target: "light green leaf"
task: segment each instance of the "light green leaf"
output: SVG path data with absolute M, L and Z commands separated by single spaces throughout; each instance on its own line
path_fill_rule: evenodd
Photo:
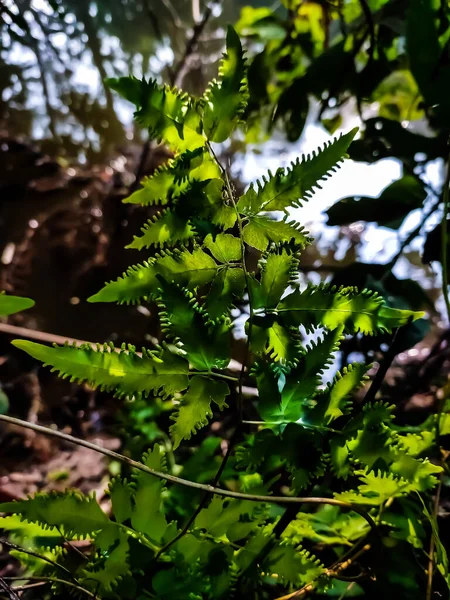
M 156 215 L 153 219 L 148 221 L 141 230 L 143 234 L 142 236 L 134 236 L 133 242 L 126 246 L 127 249 L 136 249 L 140 250 L 154 246 L 174 246 L 185 242 L 194 237 L 195 232 L 189 221 L 174 210 L 169 209 Z
M 163 481 L 149 474 L 140 471 L 134 476 L 135 486 L 134 505 L 132 510 L 131 521 L 133 528 L 146 535 L 156 543 L 160 542 L 167 528 L 167 522 L 161 506 L 161 496 L 164 485 Z M 146 466 L 160 472 L 165 471 L 165 465 L 162 452 L 159 445 L 155 444 L 152 451 L 143 456 L 142 461 Z
M 316 579 L 325 572 L 325 568 L 315 556 L 300 547 L 296 547 L 286 540 L 270 551 L 264 560 L 263 565 L 264 570 L 271 574 L 277 574 L 277 582 L 299 586 L 305 585 Z
M 171 417 L 175 422 L 170 428 L 170 432 L 173 440 L 175 449 L 179 446 L 182 440 L 187 440 L 201 428 L 207 425 L 208 421 L 212 416 L 211 402 L 215 402 L 221 411 L 227 406 L 225 399 L 229 393 L 229 389 L 226 383 L 222 381 L 214 381 L 208 378 L 200 376 L 196 376 L 191 379 L 188 391 L 186 392 L 181 401 L 180 407 L 176 413 Z
M 112 511 L 117 522 L 122 523 L 126 521 L 131 517 L 132 507 L 133 487 L 124 479 L 116 478 L 111 481 L 109 487 L 109 495 L 111 499 L 112 507 Z
M 34 306 L 34 301 L 28 298 L 6 295 L 5 292 L 0 292 L 0 317 L 7 316 L 25 310 Z
M 284 211 L 290 207 L 301 207 L 301 200 L 305 201 L 311 198 L 315 188 L 320 188 L 319 182 L 326 179 L 338 168 L 339 164 L 346 155 L 347 150 L 358 130 L 354 129 L 348 133 L 326 144 L 323 149 L 313 153 L 292 164 L 290 168 L 286 169 L 280 168 L 274 175 L 269 172 L 268 177 L 257 182 L 257 189 L 252 185 L 240 199 L 237 206 L 239 211 L 247 216 L 253 216 L 262 211 Z
M 306 328 L 322 326 L 332 330 L 343 324 L 346 333 L 375 334 L 379 332 L 386 332 L 422 317 L 424 313 L 391 308 L 386 306 L 382 297 L 375 292 L 364 290 L 360 292 L 355 288 L 338 288 L 327 285 L 322 285 L 315 287 L 310 287 L 302 292 L 296 290 L 281 301 L 276 310 L 286 323 L 298 326 L 303 324 Z
M 353 363 L 343 368 L 342 375 L 339 371 L 335 377 L 333 383 L 328 386 L 326 390 L 315 397 L 316 406 L 307 415 L 307 421 L 323 425 L 327 425 L 337 418 L 349 411 L 349 398 L 356 390 L 364 385 L 368 378 L 365 376 L 370 366 L 359 363 Z
M 164 141 L 175 153 L 182 153 L 188 150 L 194 150 L 205 145 L 206 139 L 201 132 L 202 127 L 200 115 L 197 111 L 194 101 L 186 94 L 177 89 L 159 85 L 153 78 L 148 81 L 142 80 L 139 87 L 133 79 L 132 93 L 129 93 L 128 86 L 129 78 L 120 78 L 118 79 L 109 79 L 108 84 L 115 90 L 123 94 L 125 89 L 127 99 L 131 100 L 136 106 L 135 118 L 144 126 L 148 128 L 150 137 Z
M 126 203 L 139 204 L 145 206 L 157 204 L 166 205 L 170 198 L 177 198 L 188 190 L 194 181 L 203 182 L 213 179 L 220 179 L 221 174 L 217 164 L 205 148 L 198 148 L 193 151 L 187 151 L 159 168 L 149 177 L 144 178 L 141 183 L 143 187 L 122 201 Z
M 294 221 L 287 222 L 286 218 L 281 221 L 276 221 L 267 216 L 251 216 L 248 221 L 243 230 L 243 238 L 246 243 L 261 251 L 265 251 L 270 243 L 277 243 L 292 242 L 303 248 L 311 242 L 311 239 L 307 233 L 299 224 Z
M 234 261 L 238 261 L 242 259 L 242 253 L 240 239 L 230 234 L 218 234 L 213 240 L 213 236 L 210 234 L 204 239 L 204 246 L 210 250 L 216 260 L 222 263 L 228 263 Z
M 246 284 L 244 272 L 241 268 L 233 268 L 227 266 L 220 270 L 213 281 L 205 299 L 205 307 L 209 315 L 212 319 L 216 319 L 224 315 L 233 304 L 236 298 L 242 298 Z
M 104 302 L 135 303 L 144 299 L 154 299 L 159 293 L 160 283 L 158 275 L 169 283 L 175 282 L 191 290 L 212 281 L 216 276 L 219 267 L 211 256 L 199 248 L 195 248 L 191 251 L 185 249 L 180 252 L 166 253 L 148 261 L 142 265 L 137 265 L 132 267 L 118 279 L 109 283 L 96 294 L 88 299 L 89 302 Z
M 262 264 L 262 271 L 260 285 L 252 279 L 252 300 L 254 309 L 265 308 L 275 308 L 277 305 L 286 289 L 294 278 L 298 262 L 294 255 L 288 249 L 282 248 L 283 249 L 272 252 L 265 257 Z
M 70 538 L 76 536 L 85 537 L 91 535 L 105 527 L 109 522 L 107 515 L 102 511 L 94 496 L 89 497 L 77 492 L 52 492 L 48 494 L 37 494 L 26 500 L 12 502 L 0 504 L 0 512 L 18 514 L 26 521 L 46 527 L 53 527 L 60 528 L 65 536 Z
M 188 360 L 196 369 L 209 371 L 213 368 L 224 368 L 228 365 L 230 358 L 230 323 L 225 320 L 211 321 L 205 311 L 199 307 L 194 296 L 187 291 L 173 285 L 163 285 L 162 294 L 160 300 L 160 311 L 161 324 L 164 331 L 175 339 L 180 341 Z
M 227 33 L 226 53 L 219 67 L 219 80 L 211 82 L 202 99 L 203 109 L 203 122 L 205 133 L 210 141 L 217 142 L 223 142 L 229 137 L 237 125 L 246 107 L 248 96 L 245 61 L 240 40 L 233 28 L 229 25 Z
M 278 319 L 276 315 L 264 315 L 266 316 L 255 315 L 253 319 L 251 345 L 252 352 L 262 355 L 267 354 L 274 361 L 291 366 L 297 363 L 302 354 L 302 350 L 299 333 L 297 329 L 287 326 Z
M 115 524 L 110 523 L 96 536 L 95 543 L 96 548 L 105 556 L 104 560 L 97 563 L 91 563 L 83 570 L 83 574 L 79 582 L 84 585 L 89 589 L 93 589 L 98 594 L 108 594 L 122 577 L 130 572 L 129 555 L 129 542 L 128 535 Z
M 103 390 L 113 391 L 117 397 L 154 393 L 160 392 L 168 397 L 187 388 L 189 366 L 184 358 L 167 350 L 155 354 L 145 350 L 141 357 L 133 350 L 117 352 L 106 345 L 95 350 L 88 344 L 77 347 L 68 345 L 51 347 L 28 341 L 16 340 L 11 343 L 47 365 L 51 366 L 53 371 L 58 371 L 61 377 L 65 378 L 69 377 L 71 381 L 87 382 L 93 387 L 98 387 Z

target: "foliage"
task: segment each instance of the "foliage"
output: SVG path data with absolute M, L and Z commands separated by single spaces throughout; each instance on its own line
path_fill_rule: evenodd
M 90 298 L 91 302 L 155 302 L 165 340 L 154 350 L 89 345 L 54 347 L 18 340 L 15 345 L 66 377 L 106 390 L 125 400 L 165 409 L 171 413 L 171 444 L 156 444 L 142 458 L 143 469 L 129 479 L 119 477 L 110 483 L 111 513 L 107 514 L 94 499 L 74 491 L 36 495 L 24 501 L 0 504 L 7 526 L 24 546 L 31 537 L 50 562 L 20 552 L 16 554 L 35 575 L 53 578 L 53 593 L 80 592 L 98 598 L 159 598 L 163 600 L 245 597 L 268 598 L 308 585 L 326 595 L 339 571 L 325 565 L 340 562 L 344 550 L 367 541 L 366 564 L 375 566 L 380 538 L 388 557 L 406 555 L 402 566 L 422 575 L 428 559 L 422 550 L 424 533 L 417 510 L 420 492 L 428 502 L 442 469 L 428 460 L 420 436 L 394 424 L 393 408 L 382 402 L 355 402 L 355 393 L 366 384 L 368 366 L 352 362 L 337 372 L 332 368 L 345 336 L 388 334 L 424 314 L 388 306 L 378 292 L 328 284 L 303 288 L 297 278 L 301 251 L 311 242 L 307 233 L 287 217 L 288 209 L 310 199 L 314 189 L 340 165 L 356 132 L 345 134 L 288 168 L 269 175 L 238 197 L 211 143 L 226 140 L 239 125 L 247 102 L 247 75 L 240 40 L 231 28 L 218 78 L 200 99 L 150 81 L 121 78 L 110 84 L 136 106 L 136 119 L 173 150 L 174 160 L 151 176 L 129 202 L 155 205 L 161 210 L 132 247 L 157 246 L 159 251 Z M 196 484 L 173 476 L 202 479 L 220 451 L 215 439 L 207 436 L 189 458 L 192 437 L 203 434 L 211 418 L 215 420 L 208 434 L 220 429 L 219 411 L 225 411 L 236 429 L 222 463 L 214 484 L 222 478 L 222 488 L 199 487 L 207 496 L 199 498 Z M 245 314 L 246 349 L 240 374 L 233 367 L 232 339 L 236 306 Z M 82 539 L 90 540 L 82 558 L 69 543 Z M 160 482 L 164 477 L 187 486 L 183 493 Z M 167 468 L 165 454 L 174 451 L 181 464 Z M 413 599 L 400 579 L 390 585 Z M 248 398 L 245 386 L 257 387 L 258 397 Z M 306 496 L 295 510 L 294 497 L 302 491 Z M 444 578 L 449 576 L 439 547 Z M 376 535 L 368 533 L 372 526 L 382 526 Z M 277 210 L 285 214 L 281 221 L 273 217 Z
M 339 200 L 326 211 L 329 226 L 341 226 L 361 222 L 347 236 L 358 253 L 363 234 L 355 242 L 355 231 L 363 232 L 369 223 L 400 231 L 398 252 L 377 270 L 377 276 L 366 279 L 365 286 L 375 286 L 385 299 L 402 295 L 398 285 L 394 294 L 385 287 L 386 280 L 401 256 L 410 260 L 410 271 L 418 266 L 413 253 L 405 253 L 412 242 L 421 249 L 422 263 L 442 260 L 441 226 L 438 222 L 442 214 L 444 179 L 442 174 L 431 174 L 436 160 L 448 164 L 449 102 L 446 85 L 449 75 L 450 12 L 447 5 L 433 0 L 413 0 L 409 2 L 377 0 L 372 1 L 348 0 L 344 2 L 302 2 L 283 0 L 276 11 L 264 7 L 244 6 L 236 28 L 247 40 L 252 56 L 249 67 L 249 100 L 246 114 L 248 142 L 264 141 L 274 129 L 282 129 L 290 141 L 297 140 L 312 120 L 331 133 L 358 119 L 361 123 L 361 136 L 350 145 L 348 155 L 355 161 L 376 164 L 387 158 L 395 159 L 401 168 L 401 176 L 374 198 L 367 195 L 352 196 Z M 422 309 L 420 287 L 401 300 L 403 308 Z M 423 337 L 425 332 L 410 326 L 411 338 Z M 342 269 L 342 278 L 350 277 L 345 265 Z M 417 220 L 407 218 L 415 211 Z
M 34 305 L 34 301 L 30 299 L 26 298 L 8 295 L 7 296 L 3 291 L 0 295 L 0 317 L 8 316 L 26 309 L 30 308 Z

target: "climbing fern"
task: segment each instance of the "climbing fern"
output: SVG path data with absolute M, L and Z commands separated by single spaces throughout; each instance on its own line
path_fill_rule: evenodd
M 317 187 L 339 167 L 357 131 L 351 131 L 284 169 L 263 178 L 238 197 L 213 143 L 226 141 L 241 124 L 248 97 L 245 60 L 237 34 L 229 28 L 226 51 L 217 78 L 200 99 L 150 81 L 125 78 L 109 81 L 112 88 L 136 105 L 136 119 L 174 152 L 174 158 L 148 178 L 125 202 L 155 207 L 159 211 L 127 247 L 135 249 L 151 248 L 151 255 L 92 296 L 89 302 L 152 303 L 158 308 L 163 341 L 153 350 L 114 345 L 49 347 L 19 339 L 13 344 L 72 381 L 85 382 L 129 401 L 162 402 L 171 419 L 169 430 L 173 448 L 156 445 L 144 456 L 137 476 L 113 479 L 109 488 L 112 509 L 106 513 L 93 498 L 75 492 L 39 494 L 22 501 L 0 505 L 4 516 L 0 525 L 24 545 L 32 543 L 52 561 L 26 558 L 36 576 L 58 578 L 51 585 L 59 593 L 67 580 L 67 591 L 98 598 L 158 598 L 162 600 L 224 598 L 273 598 L 303 586 L 326 593 L 339 573 L 339 557 L 356 543 L 378 560 L 381 534 L 387 546 L 401 553 L 408 544 L 420 550 L 424 533 L 417 510 L 418 493 L 430 493 L 442 469 L 423 458 L 432 442 L 394 425 L 392 408 L 382 403 L 354 402 L 355 392 L 366 385 L 369 366 L 352 362 L 329 376 L 345 336 L 387 333 L 423 315 L 388 307 L 376 292 L 325 285 L 302 287 L 297 273 L 302 250 L 312 241 L 308 233 L 290 217 L 289 210 L 309 201 Z M 211 467 L 220 452 L 212 432 L 217 431 L 223 412 L 234 431 L 214 483 L 223 487 L 209 488 Z M 236 307 L 245 318 L 246 350 L 235 356 Z M 84 539 L 90 542 L 83 558 L 74 556 L 69 542 Z M 167 489 L 160 480 L 166 477 L 193 488 L 190 495 L 172 483 Z M 165 452 L 174 450 L 177 464 L 166 465 Z M 196 441 L 213 418 L 215 427 Z M 284 509 L 284 503 L 295 507 L 299 492 L 298 510 Z M 178 474 L 198 482 L 175 479 Z M 409 518 L 399 521 L 408 506 Z M 381 524 L 383 533 L 370 531 Z

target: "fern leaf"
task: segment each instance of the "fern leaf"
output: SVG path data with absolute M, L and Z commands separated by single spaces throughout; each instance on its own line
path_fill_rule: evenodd
M 5 517 L 0 517 L 0 530 L 7 531 L 10 539 L 14 542 L 31 544 L 36 548 L 46 550 L 56 548 L 64 544 L 64 539 L 60 532 L 55 527 L 45 526 L 35 523 L 25 521 L 17 514 L 13 514 Z
M 74 345 L 57 346 L 51 347 L 32 342 L 21 340 L 14 340 L 13 344 L 58 372 L 63 378 L 70 377 L 71 381 L 87 382 L 91 386 L 113 391 L 117 397 L 154 393 L 160 391 L 167 396 L 172 395 L 185 389 L 188 383 L 188 363 L 183 357 L 165 350 L 158 354 L 145 351 L 142 357 L 136 354 L 133 350 L 116 352 L 106 345 L 95 350 L 88 344 L 78 347 Z
M 140 250 L 154 246 L 174 246 L 180 243 L 183 243 L 194 237 L 195 232 L 190 223 L 186 218 L 180 215 L 174 210 L 165 210 L 157 215 L 146 224 L 141 230 L 143 235 L 141 236 L 134 236 L 133 242 L 126 246 L 127 249 L 136 249 Z
M 7 295 L 3 292 L 0 292 L 0 317 L 8 316 L 26 309 L 33 307 L 35 303 L 31 299 L 22 297 Z
M 229 362 L 230 325 L 227 320 L 210 321 L 209 317 L 205 311 L 199 307 L 194 296 L 188 291 L 174 285 L 164 284 L 162 288 L 162 295 L 159 303 L 161 311 L 160 315 L 163 331 L 181 343 L 189 361 L 196 369 L 209 371 L 213 368 L 226 368 Z
M 291 366 L 296 365 L 303 352 L 301 344 L 301 340 L 298 329 L 288 326 L 279 320 L 276 315 L 269 315 L 262 316 L 256 314 L 253 319 L 251 346 L 252 351 L 257 354 L 262 356 L 267 355 L 274 361 L 286 366 Z
M 353 363 L 343 368 L 342 375 L 339 371 L 335 377 L 333 383 L 329 385 L 325 391 L 315 397 L 316 406 L 307 414 L 307 418 L 308 422 L 324 425 L 328 425 L 334 420 L 348 412 L 349 406 L 349 396 L 359 388 L 362 387 L 367 380 L 366 373 L 370 366 L 359 363 Z
M 226 536 L 229 540 L 234 542 L 248 536 L 259 524 L 263 515 L 262 504 L 257 504 L 247 501 L 234 500 L 226 501 L 218 496 L 214 496 L 208 506 L 202 509 L 196 518 L 193 526 L 197 529 L 204 530 L 217 539 Z
M 204 239 L 204 245 L 212 254 L 217 261 L 223 264 L 227 264 L 234 261 L 238 261 L 242 260 L 242 252 L 240 240 L 231 234 L 220 233 L 215 238 L 210 234 Z
M 202 99 L 203 109 L 203 122 L 205 133 L 210 141 L 217 142 L 223 142 L 228 139 L 238 123 L 246 107 L 248 96 L 245 61 L 240 40 L 234 29 L 230 25 L 227 32 L 226 47 L 226 53 L 219 67 L 219 80 L 211 82 Z
M 404 496 L 408 493 L 409 483 L 401 478 L 396 478 L 391 474 L 383 474 L 377 475 L 373 472 L 357 471 L 354 474 L 358 476 L 362 482 L 358 487 L 357 490 L 338 493 L 334 495 L 336 499 L 357 504 L 364 504 L 370 506 L 380 506 L 390 498 L 396 498 Z
M 117 522 L 122 523 L 128 520 L 131 516 L 132 509 L 133 487 L 124 479 L 116 478 L 111 481 L 109 485 L 109 495 L 111 499 L 112 507 L 112 511 Z
M 387 332 L 395 328 L 421 318 L 425 313 L 390 308 L 386 306 L 382 297 L 375 292 L 364 290 L 360 292 L 355 288 L 338 288 L 334 286 L 323 285 L 316 287 L 309 287 L 302 292 L 296 290 L 281 301 L 276 310 L 286 323 L 297 326 L 304 325 L 306 329 L 322 326 L 332 330 L 343 324 L 346 333 L 360 333 L 373 335 L 379 332 Z
M 144 299 L 153 299 L 158 296 L 160 285 L 159 276 L 169 283 L 177 283 L 191 290 L 214 279 L 218 271 L 218 266 L 211 256 L 198 247 L 190 251 L 185 249 L 180 252 L 166 253 L 151 259 L 142 265 L 133 266 L 117 280 L 109 283 L 96 294 L 88 299 L 89 302 L 103 302 L 136 303 Z
M 305 585 L 316 579 L 325 572 L 325 568 L 315 556 L 298 546 L 290 544 L 287 539 L 270 551 L 265 558 L 263 565 L 264 571 L 274 574 L 279 582 L 296 586 L 300 586 Z
M 244 273 L 241 268 L 232 268 L 227 266 L 220 270 L 214 279 L 205 299 L 205 308 L 209 315 L 213 319 L 218 319 L 224 315 L 233 304 L 236 298 L 241 298 L 244 292 L 246 281 Z
M 206 149 L 198 148 L 193 151 L 187 151 L 159 168 L 149 177 L 144 178 L 141 183 L 143 187 L 122 201 L 126 203 L 137 204 L 144 206 L 150 206 L 156 204 L 166 205 L 170 198 L 176 198 L 185 193 L 194 182 L 204 182 L 213 179 L 220 179 L 220 171 L 217 164 Z
M 170 427 L 170 431 L 174 444 L 174 450 L 178 447 L 182 440 L 187 440 L 201 428 L 207 424 L 212 415 L 211 403 L 214 401 L 221 410 L 227 406 L 225 399 L 229 393 L 229 389 L 226 383 L 221 381 L 214 381 L 208 378 L 200 376 L 196 376 L 191 379 L 189 388 L 182 398 L 178 411 L 171 418 L 176 422 Z
M 285 248 L 271 252 L 262 260 L 262 273 L 259 285 L 254 279 L 252 282 L 252 300 L 254 309 L 265 308 L 275 308 L 279 302 L 285 290 L 293 280 L 295 276 L 295 271 L 298 265 L 298 262 L 294 255 Z
M 130 78 L 108 79 L 110 87 L 134 103 L 137 107 L 135 117 L 139 123 L 148 128 L 150 137 L 164 141 L 175 153 L 182 153 L 188 150 L 194 150 L 205 145 L 206 139 L 201 132 L 202 127 L 200 114 L 196 111 L 195 102 L 188 95 L 174 88 L 159 85 L 153 78 L 147 82 L 144 78 L 138 85 L 134 79 L 132 92 L 130 95 Z
M 241 198 L 238 203 L 237 207 L 239 211 L 249 217 L 257 214 L 262 211 L 285 211 L 290 207 L 301 207 L 301 200 L 310 200 L 315 188 L 320 188 L 319 182 L 328 178 L 332 172 L 336 171 L 356 133 L 358 129 L 354 129 L 331 142 L 326 143 L 323 149 L 313 153 L 292 164 L 289 169 L 279 168 L 274 176 L 270 171 L 268 178 L 263 178 L 262 182 L 258 181 L 256 190 L 253 184 Z
M 243 239 L 249 245 L 261 251 L 265 251 L 271 242 L 277 244 L 281 243 L 292 242 L 301 249 L 307 246 L 312 240 L 304 229 L 299 224 L 294 221 L 287 222 L 286 217 L 280 221 L 276 221 L 268 216 L 250 216 L 249 221 L 243 229 Z
M 96 560 L 83 570 L 80 582 L 90 589 L 94 590 L 96 594 L 102 597 L 109 594 L 122 578 L 126 576 L 130 571 L 129 556 L 129 540 L 127 534 L 112 523 L 111 523 L 96 536 L 95 543 L 96 549 L 101 552 L 102 556 L 100 560 Z
M 161 496 L 165 484 L 159 479 L 149 474 L 142 472 L 138 472 L 135 476 L 135 485 L 134 504 L 131 516 L 131 521 L 133 528 L 149 537 L 150 539 L 159 544 L 167 528 L 167 522 L 161 506 L 162 501 Z M 153 469 L 161 472 L 165 470 L 165 465 L 164 458 L 159 445 L 155 444 L 151 452 L 147 453 L 142 459 L 143 464 Z
M 333 357 L 339 346 L 339 342 L 342 338 L 342 326 L 331 332 L 327 333 L 322 340 L 312 344 L 305 350 L 299 351 L 298 364 L 281 378 L 269 369 L 262 369 L 257 378 L 260 402 L 259 403 L 259 411 L 262 418 L 267 421 L 284 423 L 293 422 L 298 422 L 308 414 L 308 408 L 320 382 L 320 376 Z M 307 416 L 305 422 L 309 422 Z
M 67 492 L 63 493 L 53 492 L 47 494 L 37 494 L 30 499 L 0 504 L 0 512 L 19 514 L 24 521 L 37 524 L 43 527 L 59 528 L 66 537 L 85 537 L 91 535 L 100 530 L 108 524 L 109 520 L 98 504 L 94 496 L 89 497 L 77 492 Z

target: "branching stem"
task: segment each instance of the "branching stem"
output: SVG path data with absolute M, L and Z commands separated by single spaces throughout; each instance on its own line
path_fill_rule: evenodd
M 276 496 L 256 495 L 222 489 L 209 485 L 187 480 L 170 474 L 157 471 L 137 461 L 91 442 L 74 437 L 61 431 L 5 415 L 0 415 L 0 422 L 4 422 L 28 429 L 52 437 L 60 439 L 69 443 L 84 447 L 119 461 L 131 467 L 163 480 L 224 497 L 262 503 L 297 504 L 334 505 L 348 510 L 352 510 L 364 518 L 374 533 L 378 534 L 376 523 L 366 511 L 359 506 L 333 498 L 313 497 Z

